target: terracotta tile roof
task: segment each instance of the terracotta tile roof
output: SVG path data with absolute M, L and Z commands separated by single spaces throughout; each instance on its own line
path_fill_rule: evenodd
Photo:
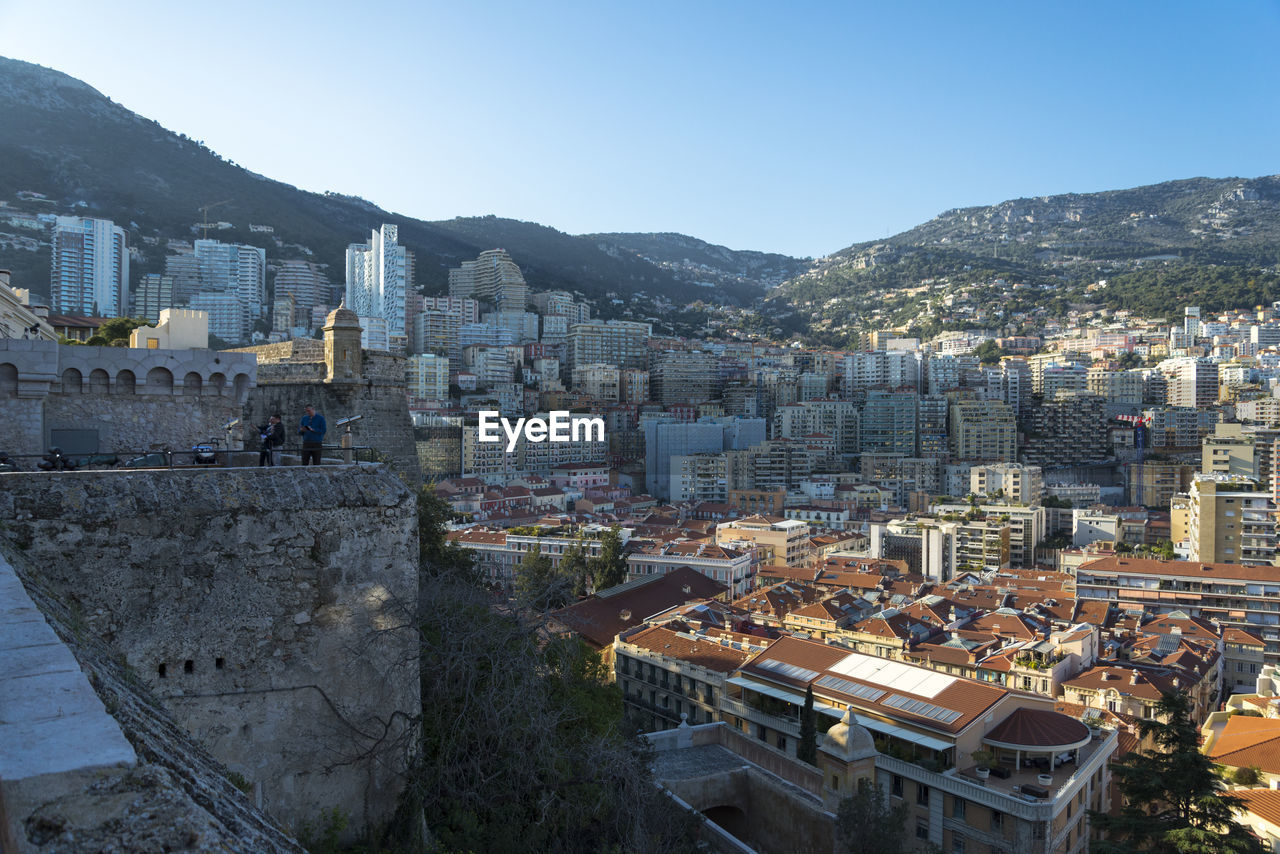
M 1220 635 L 1220 630 L 1209 621 L 1202 618 L 1182 615 L 1167 614 L 1156 617 L 1140 626 L 1140 632 L 1151 635 L 1157 634 L 1162 635 L 1170 634 L 1177 630 L 1184 637 L 1195 637 L 1216 641 Z
M 1190 561 L 1162 561 L 1153 559 L 1114 556 L 1083 563 L 1076 572 L 1134 574 L 1158 576 L 1232 579 L 1237 580 L 1275 582 L 1275 567 L 1217 563 L 1206 563 Z
M 790 686 L 802 692 L 808 684 L 814 684 L 815 693 L 844 704 L 871 711 L 877 715 L 946 733 L 958 733 L 976 721 L 998 702 L 1014 693 L 997 685 L 945 674 L 901 662 L 886 661 L 816 641 L 784 636 L 746 664 L 741 671 L 750 678 Z M 885 684 L 851 675 L 848 664 L 860 662 L 881 663 L 893 674 Z M 855 695 L 819 682 L 825 676 L 878 690 L 879 694 Z M 917 694 L 904 688 L 906 684 L 932 684 L 931 694 Z M 928 707 L 957 714 L 950 722 L 928 715 Z M 905 711 L 914 699 L 927 706 L 916 712 Z
M 791 612 L 798 616 L 836 621 L 842 620 L 859 613 L 866 613 L 862 609 L 865 604 L 858 595 L 850 591 L 845 591 Z
M 1223 630 L 1223 638 L 1225 642 L 1241 645 L 1249 645 L 1263 647 L 1264 643 L 1262 638 L 1245 630 L 1235 627 L 1228 627 Z
M 727 590 L 724 585 L 688 567 L 681 567 L 635 586 L 627 585 L 617 592 L 606 597 L 596 595 L 552 613 L 556 620 L 598 648 L 611 644 L 618 633 L 672 607 L 693 601 L 713 598 Z
M 931 640 L 922 642 L 906 653 L 908 657 L 917 660 L 935 662 L 960 666 L 974 666 L 977 661 L 993 649 L 998 642 L 993 639 L 980 639 L 964 638 L 955 634 L 951 636 L 941 635 Z
M 495 544 L 502 545 L 506 544 L 507 534 L 503 531 L 495 531 L 477 528 L 472 528 L 448 532 L 446 536 L 449 540 L 460 543 Z
M 1089 690 L 1099 692 L 1113 689 L 1119 694 L 1155 702 L 1160 700 L 1163 694 L 1174 690 L 1174 672 L 1161 668 L 1141 668 L 1115 664 L 1101 664 L 1081 673 L 1076 677 L 1063 683 L 1064 688 Z
M 987 633 L 997 636 L 1025 640 L 1029 640 L 1039 638 L 1044 627 L 1041 623 L 1030 616 L 1021 612 L 1007 611 L 998 611 L 983 615 L 972 620 L 965 626 L 966 631 Z
M 1013 712 L 984 736 L 985 740 L 1021 745 L 1033 748 L 1065 748 L 1090 738 L 1090 727 L 1066 715 L 1045 709 L 1021 708 Z
M 1280 773 L 1280 719 L 1236 715 L 1229 718 L 1211 748 L 1210 757 L 1217 763 L 1234 767 L 1256 767 L 1267 773 Z
M 1280 826 L 1280 790 L 1265 788 L 1239 789 L 1230 792 L 1234 796 L 1242 800 L 1244 809 L 1272 825 Z
M 758 613 L 780 618 L 794 610 L 819 599 L 819 592 L 814 586 L 791 582 L 781 582 L 770 587 L 757 590 L 738 599 L 733 604 L 752 613 Z
M 728 673 L 737 669 L 759 649 L 738 643 L 739 648 L 719 643 L 709 636 L 699 639 L 693 635 L 675 630 L 666 626 L 653 626 L 624 637 L 625 642 L 673 659 L 677 659 L 707 670 Z M 753 639 L 758 645 L 761 639 Z

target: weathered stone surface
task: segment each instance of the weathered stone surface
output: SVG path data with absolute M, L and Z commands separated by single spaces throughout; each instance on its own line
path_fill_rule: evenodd
M 21 596 L 42 616 L 38 662 L 25 655 L 24 673 L 11 673 L 11 683 L 43 675 L 61 679 L 71 675 L 93 686 L 89 709 L 65 707 L 66 716 L 37 718 L 7 710 L 0 743 L 8 747 L 0 791 L 16 851 L 22 854 L 95 851 L 178 851 L 301 854 L 302 849 L 235 787 L 221 766 L 170 719 L 160 703 L 120 661 L 118 654 L 84 630 L 82 616 L 52 595 L 25 554 L 5 546 L 0 552 L 0 571 L 12 565 L 26 582 Z M 0 649 L 0 662 L 15 661 L 14 649 Z M 23 617 L 16 610 L 0 615 L 0 624 Z
M 242 406 L 256 380 L 257 364 L 255 355 L 204 350 L 152 350 L 112 347 L 58 345 L 54 342 L 0 339 L 0 364 L 13 364 L 19 381 L 15 391 L 0 391 L 0 423 L 6 426 L 0 438 L 0 449 L 15 455 L 44 454 L 53 442 L 54 430 L 87 430 L 96 433 L 100 453 L 138 452 L 166 447 L 187 452 L 193 445 L 213 437 L 226 438 L 225 424 L 239 417 Z M 233 443 L 239 444 L 240 432 L 232 432 Z
M 85 631 L 111 643 L 181 725 L 222 762 L 251 783 L 258 803 L 290 827 L 316 820 L 322 808 L 341 807 L 356 829 L 384 820 L 393 810 L 410 738 L 407 726 L 418 704 L 417 638 L 406 617 L 417 595 L 416 505 L 410 489 L 380 466 L 0 474 L 0 494 L 12 495 L 14 510 L 0 525 L 51 589 L 79 614 Z

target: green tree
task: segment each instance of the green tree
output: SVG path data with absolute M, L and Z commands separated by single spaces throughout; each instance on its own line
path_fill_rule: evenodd
M 619 528 L 615 525 L 603 534 L 600 553 L 589 561 L 595 589 L 599 591 L 624 583 L 627 578 L 627 564 L 625 551 Z
M 559 568 L 562 575 L 569 581 L 574 598 L 580 598 L 587 595 L 588 579 L 590 571 L 587 559 L 583 551 L 580 540 L 566 548 L 562 555 Z
M 1164 854 L 1209 854 L 1216 851 L 1237 854 L 1261 854 L 1264 849 L 1254 835 L 1233 820 L 1242 803 L 1240 799 L 1225 793 L 1213 762 L 1199 749 L 1200 734 L 1191 718 L 1190 703 L 1184 691 L 1165 693 L 1156 707 L 1156 718 L 1139 721 L 1140 735 L 1153 738 L 1157 749 L 1130 752 L 1110 766 L 1125 804 L 1118 815 L 1089 811 L 1093 827 L 1103 832 L 1103 838 L 1095 843 L 1092 850 L 1106 854 L 1152 851 Z
M 678 807 L 654 783 L 647 747 L 623 734 L 621 697 L 617 686 L 604 682 L 607 671 L 599 657 L 579 639 L 543 632 L 542 623 L 496 603 L 490 594 L 453 574 L 434 577 L 420 592 L 422 700 L 419 745 L 396 820 L 377 850 L 548 852 L 695 852 L 699 818 Z M 419 830 L 425 822 L 432 839 L 422 840 Z
M 535 544 L 522 558 L 514 571 L 514 590 L 517 602 L 524 607 L 542 611 L 563 606 L 567 600 L 570 593 L 570 586 L 566 579 L 553 565 L 551 558 L 541 553 L 540 546 Z
M 974 351 L 974 355 L 977 356 L 982 364 L 996 364 L 1006 354 L 994 340 L 988 339 L 980 344 Z
M 151 322 L 143 318 L 118 317 L 106 321 L 100 326 L 95 334 L 88 339 L 87 344 L 98 346 L 127 346 L 132 330 L 144 326 L 155 326 Z
M 797 758 L 802 761 L 817 766 L 816 733 L 816 713 L 814 707 L 814 697 L 812 685 L 806 687 L 805 701 L 801 714 L 800 739 L 797 749 Z
M 855 792 L 839 804 L 836 822 L 837 834 L 844 851 L 854 854 L 904 854 L 908 849 L 907 826 L 911 808 L 905 801 L 894 807 L 889 806 L 883 790 L 873 782 L 862 777 L 857 783 Z
M 418 745 L 396 816 L 375 847 L 379 850 L 554 852 L 695 852 L 700 818 L 674 804 L 654 783 L 647 747 L 623 734 L 621 697 L 599 655 L 579 639 L 543 632 L 543 622 L 497 603 L 474 568 L 470 554 L 446 539 L 452 509 L 428 487 L 418 493 L 421 581 L 414 622 L 420 634 L 421 711 Z M 541 574 L 548 570 L 550 561 L 537 551 L 525 560 Z M 422 839 L 424 820 L 432 838 Z
M 447 539 L 448 524 L 453 517 L 453 510 L 447 502 L 436 495 L 432 485 L 424 485 L 418 489 L 417 498 L 420 570 L 425 575 L 457 574 L 474 583 L 480 583 L 472 552 Z

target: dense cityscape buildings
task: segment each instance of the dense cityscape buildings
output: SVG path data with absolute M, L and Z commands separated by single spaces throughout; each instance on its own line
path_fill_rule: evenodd
M 544 558 L 553 574 L 617 551 L 617 575 L 606 585 L 594 569 L 576 580 L 553 625 L 583 638 L 609 667 L 629 722 L 664 746 L 667 729 L 704 728 L 749 763 L 765 762 L 747 746 L 767 745 L 773 765 L 835 773 L 811 793 L 834 804 L 841 773 L 868 776 L 909 807 L 914 838 L 954 850 L 1082 852 L 1092 836 L 1083 807 L 1105 810 L 1116 794 L 1109 764 L 1145 740 L 1138 723 L 1160 718 L 1162 696 L 1184 694 L 1205 746 L 1240 764 L 1220 740 L 1228 710 L 1253 703 L 1280 719 L 1270 675 L 1279 664 L 1277 521 L 1280 510 L 1280 305 L 1214 316 L 1188 308 L 1178 325 L 1099 313 L 1036 336 L 996 336 L 997 329 L 910 339 L 887 330 L 866 334 L 856 350 L 812 348 L 730 336 L 662 336 L 651 319 L 604 317 L 578 293 L 531 288 L 511 254 L 490 249 L 448 271 L 448 295 L 417 292 L 411 255 L 390 223 L 348 248 L 346 286 L 335 289 L 316 262 L 274 258 L 263 248 L 204 238 L 167 244 L 163 270 L 99 285 L 83 271 L 81 297 L 69 297 L 75 264 L 97 269 L 89 246 L 121 230 L 61 217 L 54 291 L 82 310 L 84 294 L 111 294 L 158 329 L 135 336 L 137 348 L 163 349 L 174 341 L 244 343 L 270 366 L 329 359 L 327 382 L 378 382 L 392 390 L 402 444 L 449 515 L 448 539 L 471 557 L 489 591 L 517 597 L 529 566 Z M 481 411 L 523 423 L 575 412 L 600 418 L 604 434 L 561 443 L 529 431 L 491 442 L 480 425 Z M 14 328 L 78 335 L 75 317 L 53 315 L 10 287 Z M 819 723 L 817 767 L 803 755 L 807 693 Z M 110 380 L 67 373 L 60 392 L 109 389 Z M 385 414 L 372 410 L 363 428 L 383 437 Z

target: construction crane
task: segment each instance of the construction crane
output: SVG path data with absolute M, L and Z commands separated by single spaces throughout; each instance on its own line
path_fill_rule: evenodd
M 203 214 L 203 223 L 197 227 L 202 228 L 202 239 L 207 239 L 207 230 L 211 225 L 208 220 L 208 212 L 212 209 L 230 203 L 233 199 L 229 199 L 223 201 L 206 205 L 199 208 Z

